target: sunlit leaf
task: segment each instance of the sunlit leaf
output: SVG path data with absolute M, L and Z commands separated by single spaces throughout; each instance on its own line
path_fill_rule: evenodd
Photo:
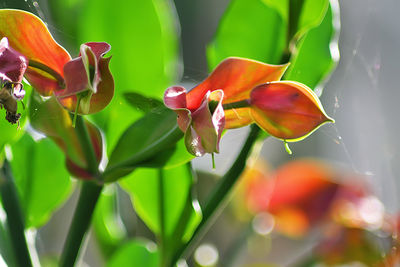
M 106 265 L 108 267 L 134 266 L 159 267 L 159 255 L 155 248 L 155 245 L 147 241 L 141 240 L 134 240 L 125 244 L 116 251 Z
M 64 165 L 64 156 L 60 149 L 48 139 L 43 139 L 36 142 L 27 134 L 12 146 L 13 157 L 11 163 L 18 191 L 19 192 L 23 211 L 26 219 L 26 227 L 38 227 L 47 222 L 51 215 L 68 197 L 71 191 L 71 181 L 70 176 Z
M 216 35 L 206 51 L 210 69 L 212 69 L 220 62 L 224 59 L 230 56 L 237 56 L 249 58 L 272 64 L 277 64 L 281 63 L 281 58 L 285 48 L 287 31 L 286 25 L 277 9 L 261 0 L 232 0 L 220 22 Z
M 105 172 L 105 177 L 106 181 L 110 181 L 127 174 L 135 168 L 143 164 L 147 164 L 150 159 L 159 155 L 159 153 L 164 152 L 171 156 L 174 152 L 176 142 L 182 138 L 183 134 L 176 124 L 176 115 L 170 110 L 165 109 L 159 113 L 148 113 L 147 115 L 130 126 L 121 137 L 111 154 L 108 166 Z M 168 159 L 164 153 L 164 160 Z M 124 171 L 121 173 L 118 171 Z
M 325 17 L 320 25 L 310 30 L 298 44 L 296 52 L 292 55 L 291 64 L 288 70 L 285 74 L 284 78 L 288 80 L 295 80 L 303 83 L 314 89 L 326 79 L 333 70 L 339 60 L 339 56 L 337 40 L 338 24 L 338 5 L 337 1 L 333 1 L 326 13 Z M 320 94 L 321 90 L 316 92 Z
M 117 205 L 117 188 L 115 184 L 110 184 L 103 190 L 96 206 L 93 220 L 93 224 L 96 236 L 96 237 L 103 252 L 104 256 L 109 257 L 114 251 L 122 242 L 126 237 L 126 230 L 119 215 Z
M 182 165 L 178 167 L 166 170 L 148 169 L 138 169 L 128 177 L 120 181 L 122 186 L 131 196 L 136 212 L 152 231 L 156 233 L 159 238 L 163 239 L 168 250 L 173 251 L 184 240 L 188 240 L 192 235 L 194 230 L 201 218 L 201 213 L 197 203 L 193 199 L 192 192 L 193 178 L 190 168 L 186 165 Z
M 83 6 L 79 19 L 78 38 L 81 43 L 88 41 L 106 41 L 112 45 L 112 58 L 111 68 L 115 81 L 116 95 L 107 111 L 110 115 L 100 115 L 109 119 L 104 123 L 106 136 L 109 149 L 114 147 L 119 137 L 127 127 L 141 114 L 129 107 L 122 95 L 126 92 L 136 92 L 148 97 L 161 98 L 164 91 L 169 85 L 177 79 L 180 73 L 179 66 L 177 19 L 172 1 L 164 0 L 150 0 L 146 1 L 136 0 L 120 0 L 117 5 L 110 5 L 109 0 L 88 0 Z
M 290 0 L 290 9 L 291 15 L 298 19 L 297 23 L 292 23 L 298 28 L 293 31 L 296 38 L 300 38 L 304 34 L 310 29 L 319 25 L 323 19 L 327 10 L 329 4 L 329 0 Z

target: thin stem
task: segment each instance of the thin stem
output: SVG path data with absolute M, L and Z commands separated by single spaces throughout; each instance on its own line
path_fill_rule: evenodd
M 14 179 L 12 174 L 10 165 L 6 159 L 3 164 L 0 170 L 0 193 L 2 200 L 3 207 L 7 215 L 7 222 L 16 261 L 19 266 L 23 267 L 28 266 L 26 267 L 32 266 L 30 255 L 25 237 L 24 230 L 25 229 L 22 211 L 19 200 L 16 187 L 14 183 Z
M 81 190 L 78 202 L 63 250 L 60 262 L 60 267 L 73 267 L 78 255 L 80 247 L 86 233 L 89 228 L 92 216 L 98 199 L 104 185 L 91 181 L 83 181 Z M 102 181 L 102 177 L 99 171 L 96 155 L 84 120 L 81 116 L 77 116 L 75 129 L 87 162 L 89 171 L 97 181 Z
M 100 174 L 99 174 L 97 157 L 96 156 L 92 143 L 85 121 L 82 116 L 78 115 L 76 118 L 76 131 L 84 154 L 88 164 L 88 171 L 95 177 L 93 178 L 99 179 Z
M 89 228 L 92 216 L 98 199 L 102 190 L 103 186 L 91 181 L 83 181 L 76 210 L 75 211 L 70 228 L 68 233 L 66 242 L 65 242 L 62 255 L 60 261 L 60 267 L 70 267 L 74 266 L 77 257 L 83 240 L 86 233 Z
M 64 88 L 65 86 L 65 82 L 63 77 L 57 72 L 51 68 L 44 64 L 34 60 L 29 60 L 29 66 L 43 71 L 47 73 L 57 80 L 58 83 L 61 88 Z
M 232 109 L 239 108 L 249 107 L 250 105 L 249 100 L 242 100 L 240 101 L 231 103 L 223 104 L 223 109 L 226 110 Z
M 257 125 L 252 124 L 250 132 L 240 153 L 231 167 L 225 175 L 221 179 L 219 183 L 211 194 L 211 196 L 205 205 L 203 212 L 203 217 L 190 240 L 180 248 L 174 256 L 174 263 L 182 257 L 185 257 L 191 253 L 195 246 L 215 220 L 222 209 L 229 193 L 245 168 L 247 159 L 249 157 L 251 150 L 259 135 L 260 131 Z
M 159 168 L 158 179 L 158 186 L 159 190 L 158 194 L 159 200 L 159 212 L 160 230 L 159 245 L 161 253 L 161 257 L 160 266 L 163 267 L 167 267 L 167 261 L 168 263 L 167 255 L 166 250 L 167 252 L 167 243 L 165 229 L 165 215 L 164 202 L 165 198 L 164 191 L 164 179 L 163 170 Z
M 72 127 L 75 128 L 76 124 L 76 120 L 78 116 L 78 114 L 80 103 L 82 99 L 82 97 L 79 93 L 77 96 L 77 101 L 75 110 L 72 122 Z

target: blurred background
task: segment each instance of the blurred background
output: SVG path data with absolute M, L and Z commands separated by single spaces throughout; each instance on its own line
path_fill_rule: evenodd
M 397 216 L 399 208 L 399 176 L 400 172 L 399 155 L 400 143 L 397 137 L 400 127 L 397 122 L 399 91 L 397 83 L 400 58 L 400 53 L 396 52 L 400 44 L 400 16 L 396 15 L 400 7 L 400 2 L 395 0 L 355 0 L 351 1 L 340 1 L 340 31 L 339 42 L 340 60 L 336 69 L 324 87 L 321 99 L 327 113 L 336 120 L 335 124 L 325 125 L 305 140 L 291 145 L 292 155 L 287 154 L 281 141 L 269 137 L 261 147 L 261 156 L 249 162 L 249 168 L 254 171 L 246 173 L 231 202 L 202 241 L 193 258 L 188 261 L 188 266 L 314 266 L 320 259 L 325 265 L 360 266 L 396 266 L 394 261 L 382 260 L 381 265 L 372 265 L 386 256 L 394 258 L 399 257 L 391 249 L 397 241 Z M 180 24 L 172 26 L 180 30 L 179 51 L 181 59 L 176 76 L 182 78 L 180 83 L 190 88 L 208 75 L 206 48 L 214 36 L 220 19 L 229 4 L 230 0 L 175 0 L 176 16 Z M 248 128 L 229 131 L 222 139 L 221 153 L 216 156 L 216 169 L 211 171 L 211 159 L 208 155 L 194 160 L 194 166 L 197 171 L 199 183 L 198 192 L 200 204 L 216 182 L 216 177 L 228 169 L 247 133 Z M 60 253 L 76 201 L 76 192 L 53 217 L 48 224 L 32 235 L 37 235 L 36 244 L 39 254 L 56 255 Z M 61 28 L 49 0 L 33 1 L 0 0 L 0 7 L 22 8 L 39 15 L 66 47 L 73 47 L 68 51 L 77 51 L 75 34 Z M 135 214 L 127 195 L 121 191 L 119 207 L 122 213 L 122 220 L 129 235 L 154 239 L 151 233 Z M 101 258 L 94 234 L 85 245 L 81 266 L 101 266 L 105 263 Z M 280 180 L 284 197 L 275 197 L 280 187 Z M 292 230 L 284 226 L 287 221 L 297 226 Z M 98 20 L 111 19 L 114 14 L 106 18 L 99 15 Z M 73 24 L 73 14 L 67 14 Z M 345 255 L 344 247 L 352 255 Z M 79 0 L 64 1 L 73 4 Z M 305 188 L 309 188 L 302 194 L 300 188 Z M 293 188 L 287 185 L 298 185 Z

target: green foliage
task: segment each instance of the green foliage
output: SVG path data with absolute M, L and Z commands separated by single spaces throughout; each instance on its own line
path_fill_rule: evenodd
M 123 131 L 142 114 L 130 107 L 122 95 L 127 92 L 135 92 L 150 97 L 160 99 L 165 89 L 179 77 L 178 36 L 177 23 L 173 6 L 170 1 L 162 0 L 150 0 L 146 1 L 136 0 L 120 0 L 117 5 L 110 4 L 109 0 L 88 0 L 82 8 L 79 18 L 78 38 L 81 43 L 89 41 L 107 41 L 113 47 L 110 53 L 113 57 L 111 61 L 111 71 L 114 77 L 116 90 L 114 99 L 105 112 L 108 114 L 95 115 L 96 122 L 102 125 L 106 135 L 109 151 L 114 147 Z
M 139 166 L 145 166 L 160 167 L 167 163 L 168 161 L 175 152 L 188 155 L 187 160 L 192 158 L 188 152 L 182 152 L 182 146 L 178 151 L 175 145 L 181 138 L 183 134 L 176 124 L 176 116 L 174 112 L 166 109 L 159 113 L 150 113 L 130 126 L 121 137 L 111 154 L 108 166 L 105 172 L 105 181 L 111 181 L 127 174 Z M 181 160 L 180 156 L 177 157 Z
M 111 184 L 106 186 L 103 190 L 97 203 L 95 211 L 93 220 L 93 224 L 95 231 L 96 237 L 103 252 L 103 255 L 107 258 L 111 255 L 118 246 L 122 244 L 125 239 L 127 234 L 121 218 L 118 211 L 117 202 L 117 188 L 116 184 Z
M 25 215 L 26 228 L 34 227 L 38 227 L 45 224 L 55 210 L 69 197 L 71 190 L 71 182 L 69 174 L 65 168 L 63 154 L 51 140 L 45 139 L 35 142 L 27 133 L 19 141 L 12 146 L 13 157 L 11 163 L 16 185 L 20 196 L 22 208 Z
M 106 266 L 109 267 L 134 266 L 159 267 L 159 256 L 157 251 L 148 249 L 152 246 L 152 244 L 143 240 L 133 240 L 119 248 L 112 257 L 109 261 Z
M 301 38 L 301 37 L 311 29 L 319 25 L 325 16 L 329 4 L 329 0 L 291 0 L 291 6 L 290 14 L 299 21 L 292 23 L 292 26 L 297 26 L 297 28 L 293 30 L 294 35 L 293 37 L 297 39 Z M 297 2 L 297 5 L 293 4 Z
M 281 15 L 283 11 L 280 6 L 279 12 L 275 8 L 268 5 L 261 0 L 233 0 L 221 20 L 216 35 L 207 50 L 207 56 L 210 69 L 212 69 L 220 62 L 227 57 L 234 56 L 245 57 L 272 64 L 278 64 L 285 49 L 286 35 L 287 31 Z
M 292 63 L 285 75 L 285 79 L 297 81 L 305 84 L 312 88 L 316 88 L 333 70 L 339 58 L 336 36 L 338 30 L 334 24 L 338 17 L 338 10 L 336 10 L 330 6 L 321 24 L 307 32 L 299 42 L 297 46 L 296 52 L 292 54 L 291 62 Z
M 146 113 L 149 112 L 157 112 L 157 108 L 158 110 L 164 107 L 164 103 L 159 100 L 155 98 L 146 97 L 138 93 L 132 92 L 126 92 L 128 93 L 124 93 L 124 96 L 130 105 L 139 110 Z
M 171 253 L 184 241 L 188 240 L 191 236 L 195 228 L 201 219 L 201 212 L 192 195 L 193 177 L 189 165 L 183 165 L 168 170 L 158 169 L 139 169 L 128 177 L 120 181 L 121 185 L 131 196 L 135 209 L 138 214 L 147 225 L 158 237 L 161 241 L 164 247 Z

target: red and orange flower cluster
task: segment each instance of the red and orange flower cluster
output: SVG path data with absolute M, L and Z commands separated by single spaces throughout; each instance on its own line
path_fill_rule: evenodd
M 21 10 L 3 9 L 0 13 L 0 35 L 1 39 L 0 46 L 0 102 L 7 110 L 7 119 L 12 123 L 17 122 L 20 116 L 17 112 L 17 100 L 21 100 L 24 95 L 21 82 L 24 77 L 41 96 L 50 96 L 54 95 L 61 105 L 72 112 L 83 114 L 88 114 L 100 111 L 111 101 L 114 93 L 114 81 L 109 69 L 110 58 L 103 57 L 110 49 L 110 45 L 106 43 L 86 43 L 81 45 L 80 54 L 77 58 L 72 59 L 68 52 L 55 41 L 45 25 L 39 18 L 32 14 Z
M 223 129 L 236 128 L 255 123 L 270 135 L 288 142 L 298 141 L 305 138 L 321 125 L 327 122 L 334 122 L 325 113 L 317 95 L 305 85 L 294 81 L 279 81 L 289 65 L 271 65 L 247 59 L 233 57 L 225 60 L 218 65 L 208 78 L 188 92 L 183 87 L 175 86 L 168 88 L 164 95 L 164 102 L 167 107 L 175 111 L 178 116 L 178 125 L 185 134 L 185 141 L 188 151 L 196 156 L 201 156 L 207 153 L 219 153 L 219 143 Z

